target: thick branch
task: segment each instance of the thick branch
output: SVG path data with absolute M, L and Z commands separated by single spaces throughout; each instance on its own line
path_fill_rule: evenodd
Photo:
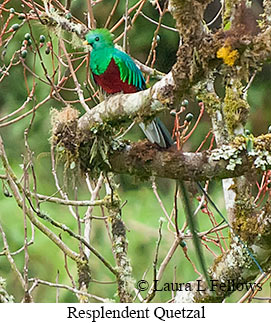
M 262 135 L 256 138 L 248 138 L 244 136 L 237 136 L 231 144 L 223 145 L 216 149 L 196 153 L 178 151 L 174 145 L 168 149 L 164 149 L 147 141 L 139 142 L 125 145 L 115 141 L 107 135 L 106 141 L 107 149 L 98 157 L 98 149 L 95 153 L 92 147 L 94 141 L 99 142 L 97 138 L 103 139 L 102 135 L 91 130 L 91 126 L 97 123 L 105 123 L 104 115 L 113 117 L 107 122 L 119 122 L 115 114 L 111 115 L 113 108 L 119 109 L 120 113 L 123 112 L 121 101 L 117 107 L 113 105 L 103 104 L 104 111 L 100 112 L 96 107 L 86 114 L 77 121 L 77 114 L 74 118 L 66 117 L 74 114 L 67 113 L 65 109 L 57 114 L 60 115 L 54 118 L 53 136 L 54 144 L 61 144 L 68 151 L 73 154 L 78 154 L 82 168 L 89 171 L 98 165 L 100 170 L 111 171 L 124 174 L 136 175 L 142 178 L 146 178 L 153 176 L 175 179 L 202 181 L 208 179 L 216 179 L 235 178 L 248 173 L 251 179 L 251 174 L 264 171 L 271 168 L 271 134 Z M 122 96 L 122 95 L 112 97 L 109 101 L 111 102 Z M 91 164 L 93 158 L 97 159 L 98 164 Z M 123 95 L 129 99 L 133 96 L 131 95 Z M 126 117 L 129 117 L 127 110 Z
M 237 177 L 246 174 L 256 173 L 262 171 L 261 162 L 265 165 L 266 169 L 271 169 L 271 164 L 264 156 L 265 152 L 270 155 L 271 134 L 255 139 L 255 144 L 262 142 L 265 137 L 267 144 L 263 151 L 255 149 L 254 153 L 248 153 L 243 146 L 235 148 L 231 145 L 209 151 L 205 151 L 197 153 L 177 151 L 173 146 L 171 149 L 163 150 L 157 146 L 145 141 L 132 144 L 121 151 L 117 151 L 111 155 L 110 162 L 112 166 L 112 170 L 117 173 L 135 175 L 143 177 L 155 176 L 176 179 L 199 181 L 209 179 L 219 179 Z
M 119 124 L 135 117 L 147 117 L 153 114 L 155 114 L 167 108 L 167 105 L 172 103 L 171 92 L 174 86 L 174 83 L 171 72 L 165 76 L 150 89 L 132 94 L 118 94 L 111 96 L 96 106 L 89 112 L 84 114 L 79 120 L 78 126 L 80 131 L 84 133 L 88 132 L 91 127 L 95 124 L 102 124 L 107 121 L 113 124 Z

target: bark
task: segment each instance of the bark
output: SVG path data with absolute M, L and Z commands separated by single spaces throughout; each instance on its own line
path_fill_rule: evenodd
M 263 170 L 255 164 L 258 155 L 252 156 L 244 149 L 242 145 L 236 150 L 230 145 L 210 151 L 205 151 L 196 153 L 177 151 L 175 147 L 168 149 L 162 149 L 156 145 L 149 142 L 144 141 L 142 142 L 134 143 L 112 154 L 109 159 L 112 167 L 112 171 L 116 173 L 135 175 L 145 179 L 152 176 L 191 181 L 201 181 L 215 179 L 223 179 L 241 176 L 248 173 L 252 180 L 258 174 Z M 267 135 L 263 137 L 271 144 L 271 135 Z M 266 169 L 271 169 L 271 164 L 266 164 Z M 227 151 L 232 151 L 228 155 Z M 255 141 L 257 144 L 257 137 Z

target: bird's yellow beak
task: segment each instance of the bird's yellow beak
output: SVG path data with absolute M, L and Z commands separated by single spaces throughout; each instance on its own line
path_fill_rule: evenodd
M 86 39 L 83 43 L 83 45 L 89 45 L 88 41 Z

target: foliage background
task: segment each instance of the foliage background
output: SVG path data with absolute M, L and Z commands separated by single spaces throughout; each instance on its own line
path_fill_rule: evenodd
M 142 182 L 129 176 L 117 176 L 117 180 L 120 184 L 119 191 L 121 199 L 129 201 L 123 210 L 123 218 L 129 230 L 127 235 L 129 242 L 128 254 L 131 260 L 134 278 L 139 281 L 147 270 L 146 279 L 151 283 L 152 275 L 152 266 L 158 233 L 159 219 L 164 215 L 154 195 L 149 182 Z M 37 111 L 29 136 L 30 147 L 35 153 L 35 166 L 38 179 L 38 189 L 40 193 L 49 195 L 56 191 L 51 171 L 50 156 L 50 111 L 51 107 L 62 108 L 54 101 L 50 101 Z M 64 269 L 64 257 L 61 251 L 41 233 L 36 230 L 35 243 L 29 247 L 30 259 L 29 276 L 55 282 L 58 275 L 58 283 L 71 284 Z M 271 86 L 271 67 L 266 65 L 256 77 L 249 91 L 249 101 L 251 108 L 248 128 L 255 136 L 266 132 L 271 122 L 270 92 Z M 9 76 L 0 84 L 0 117 L 13 111 L 23 103 L 27 95 L 21 65 L 14 66 Z M 23 246 L 23 221 L 22 212 L 13 201 L 0 192 L 0 219 L 5 231 L 12 251 Z M 8 127 L 0 129 L 11 166 L 16 170 L 17 174 L 21 173 L 22 156 L 25 152 L 23 134 L 30 121 L 31 116 Z M 129 39 L 129 53 L 143 63 L 147 57 L 154 31 L 156 27 L 140 15 L 128 35 Z M 157 59 L 154 67 L 163 72 L 168 72 L 174 63 L 178 42 L 178 34 L 162 28 L 159 33 L 160 39 L 157 49 Z M 177 283 L 196 279 L 197 275 L 190 264 L 184 257 L 181 249 L 174 254 L 162 281 L 171 282 L 175 274 Z M 92 243 L 109 261 L 113 261 L 111 246 L 102 221 L 96 221 L 92 231 Z M 14 296 L 16 301 L 20 301 L 23 296 L 23 292 L 6 259 L 3 255 L 0 259 L 0 277 L 6 278 L 8 292 Z M 77 224 L 67 211 L 66 207 L 44 202 L 43 209 L 57 219 L 75 229 Z M 174 181 L 158 179 L 158 191 L 169 213 L 173 205 Z M 206 114 L 184 149 L 191 150 L 197 148 L 210 128 L 209 118 Z M 26 24 L 16 35 L 8 47 L 4 57 L 1 49 L 1 65 L 7 64 L 14 51 L 19 49 L 28 29 Z M 104 0 L 94 6 L 94 14 L 97 21 L 97 27 L 103 27 L 114 1 Z M 104 281 L 111 281 L 113 277 L 94 257 L 90 262 L 93 279 Z M 40 302 L 56 302 L 56 292 L 54 288 L 40 286 L 34 293 L 35 301 Z M 104 297 L 114 298 L 115 285 L 103 285 L 91 283 L 90 293 Z M 159 260 L 164 258 L 174 238 L 164 224 L 162 233 L 163 237 L 160 249 Z M 87 11 L 85 0 L 73 0 L 71 10 L 73 16 L 84 19 L 83 13 Z M 210 193 L 219 207 L 223 208 L 223 197 L 220 183 L 213 183 Z M 148 2 L 142 12 L 157 21 L 159 17 L 157 10 Z M 77 302 L 76 296 L 65 290 L 61 290 L 59 302 Z M 214 1 L 206 12 L 206 22 L 210 21 L 215 15 L 219 6 L 218 1 Z M 111 27 L 123 14 L 126 1 L 121 1 L 111 23 Z M 189 98 L 188 111 L 198 116 L 199 109 L 195 98 Z M 127 137 L 133 140 L 144 138 L 138 127 L 134 127 Z M 170 298 L 170 292 L 159 292 L 155 298 L 155 302 L 164 302 Z M 36 99 L 44 97 L 48 90 L 38 81 Z M 79 189 L 80 199 L 88 199 L 88 194 L 82 177 L 82 185 Z M 14 258 L 21 272 L 23 271 L 24 255 L 21 253 Z M 161 116 L 170 130 L 173 126 L 174 118 L 168 115 Z M 200 217 L 200 227 L 208 229 L 209 220 L 203 213 Z M 174 27 L 174 21 L 168 12 L 163 19 L 164 24 Z M 47 32 L 35 23 L 33 32 L 38 36 Z M 188 243 L 189 255 L 197 265 L 197 260 L 194 254 L 192 243 Z M 50 56 L 43 55 L 45 64 L 50 72 L 52 62 Z M 10 5 L 18 11 L 22 11 L 19 1 L 11 0 Z M 76 267 L 73 262 L 69 262 L 69 269 L 73 276 L 77 276 Z M 237 300 L 242 293 L 235 292 L 227 301 L 231 302 Z M 71 246 L 76 242 L 62 233 L 63 239 Z M 259 13 L 261 9 L 261 1 L 254 3 L 254 10 Z M 213 256 L 206 252 L 207 263 L 211 263 Z M 117 36 L 123 31 L 121 26 L 113 33 Z M 36 63 L 36 72 L 42 73 L 40 66 Z M 79 81 L 84 82 L 85 74 L 81 73 Z M 94 215 L 101 215 L 99 208 L 94 210 Z M 82 217 L 86 209 L 80 208 L 79 212 Z M 26 59 L 31 66 L 31 53 Z M 83 113 L 79 103 L 74 106 Z M 72 94 L 67 94 L 66 99 L 73 99 Z M 4 248 L 0 239 L 0 251 Z M 53 231 L 60 233 L 55 228 L 51 227 Z M 16 17 L 11 23 L 18 22 Z M 137 1 L 130 1 L 130 6 Z M 72 196 L 72 184 L 70 190 Z

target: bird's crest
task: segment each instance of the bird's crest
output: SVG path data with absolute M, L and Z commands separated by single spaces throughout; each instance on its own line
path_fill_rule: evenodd
M 104 45 L 113 45 L 113 33 L 112 35 L 108 29 L 99 28 L 101 29 L 94 29 L 89 31 L 85 38 L 88 42 L 90 45 L 98 36 L 100 40 Z

